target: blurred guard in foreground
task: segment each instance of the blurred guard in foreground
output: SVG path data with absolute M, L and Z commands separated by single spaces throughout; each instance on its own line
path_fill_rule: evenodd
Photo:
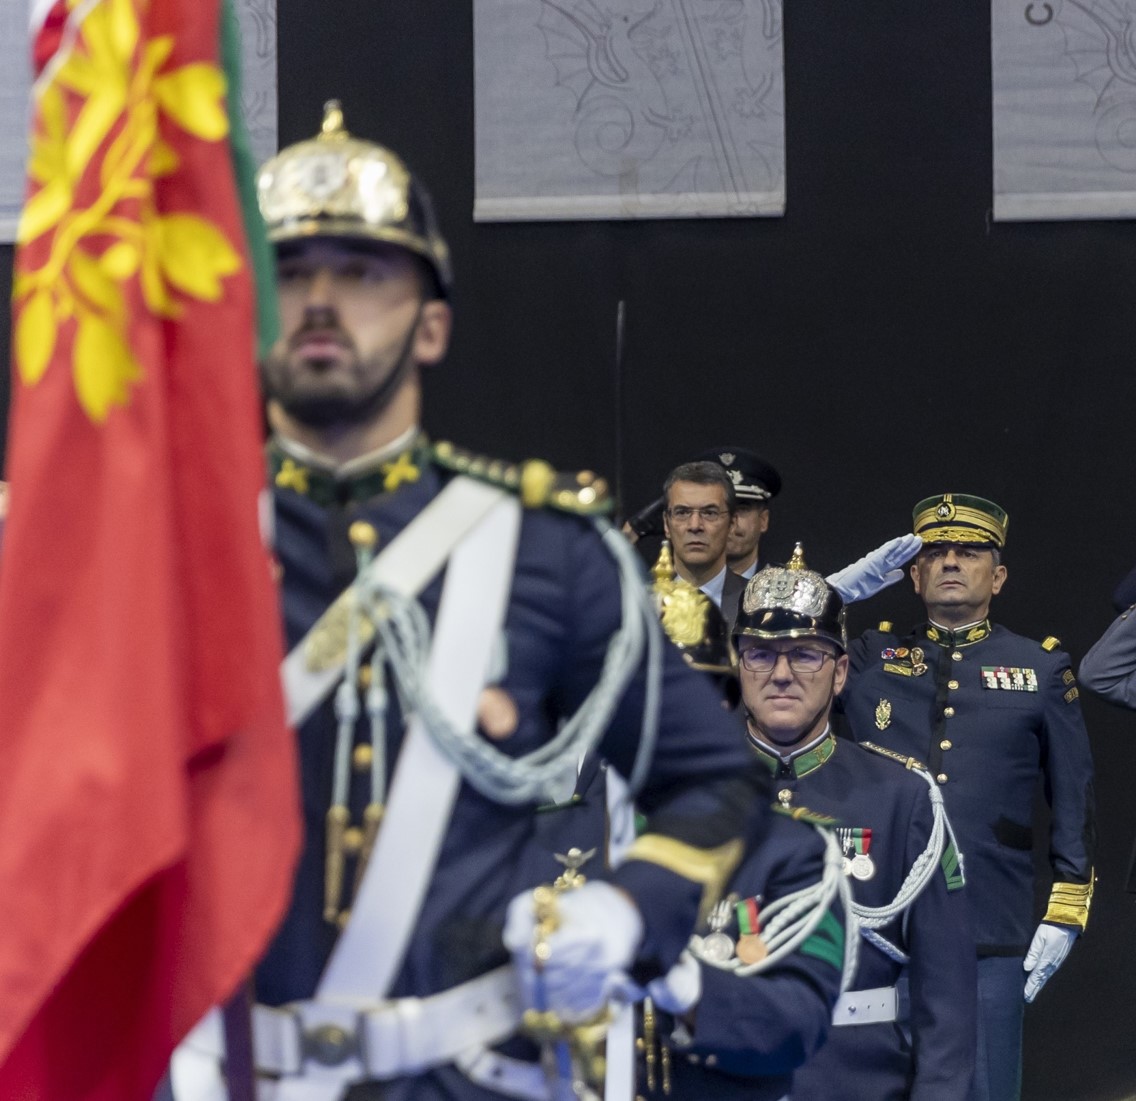
M 429 441 L 422 433 L 420 372 L 443 359 L 450 337 L 450 261 L 424 191 L 395 154 L 346 133 L 338 105 L 330 103 L 320 136 L 286 149 L 260 172 L 260 203 L 277 247 L 283 337 L 265 364 L 276 535 L 290 653 L 285 674 L 302 760 L 307 839 L 290 912 L 256 976 L 256 1056 L 276 1101 L 539 1098 L 583 1095 L 565 1033 L 542 1036 L 544 1054 L 518 1030 L 526 1003 L 562 1022 L 590 1022 L 625 972 L 642 984 L 667 972 L 685 946 L 699 912 L 714 905 L 744 846 L 766 833 L 768 789 L 707 685 L 664 640 L 629 546 L 603 518 L 609 506 L 604 482 L 587 473 L 560 475 L 539 461 L 516 466 Z M 593 746 L 629 780 L 648 823 L 620 868 L 561 896 L 553 921 L 537 923 L 528 856 L 537 832 L 535 812 Z M 211 1044 L 206 1025 L 182 1054 L 182 1084 L 194 1072 L 208 1079 Z

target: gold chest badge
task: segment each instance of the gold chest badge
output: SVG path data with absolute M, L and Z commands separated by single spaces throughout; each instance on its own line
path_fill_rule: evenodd
M 892 706 L 889 700 L 881 698 L 875 710 L 875 724 L 878 730 L 884 731 L 890 724 L 892 712 Z

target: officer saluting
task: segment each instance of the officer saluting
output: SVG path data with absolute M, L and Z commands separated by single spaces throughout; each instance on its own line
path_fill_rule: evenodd
M 898 754 L 836 738 L 829 722 L 832 707 L 848 676 L 843 601 L 822 576 L 806 568 L 799 545 L 789 566 L 763 568 L 747 585 L 735 630 L 749 744 L 772 778 L 778 800 L 787 808 L 804 807 L 833 818 L 864 939 L 854 985 L 837 1002 L 828 1041 L 795 1076 L 791 1093 L 795 1101 L 838 1097 L 843 1101 L 962 1099 L 967 1095 L 975 1047 L 975 964 L 959 859 L 932 780 L 915 762 Z M 909 979 L 910 1010 L 900 1030 L 900 975 Z
M 424 190 L 391 151 L 348 135 L 333 102 L 318 137 L 286 149 L 261 170 L 259 200 L 277 250 L 283 336 L 262 367 L 272 436 L 269 450 L 289 655 L 284 672 L 300 746 L 307 839 L 289 912 L 256 975 L 256 1054 L 278 1100 L 385 1099 L 547 1097 L 576 1083 L 545 1081 L 534 1044 L 518 1036 L 523 991 L 545 1011 L 584 1019 L 601 1007 L 609 980 L 631 967 L 642 981 L 666 971 L 684 948 L 700 906 L 712 903 L 747 841 L 761 835 L 763 786 L 704 681 L 664 642 L 627 543 L 600 518 L 609 506 L 604 483 L 590 474 L 559 475 L 541 462 L 512 466 L 428 441 L 420 430 L 420 371 L 444 358 L 450 334 L 450 262 Z M 562 899 L 557 929 L 536 924 L 526 853 L 536 834 L 534 811 L 593 744 L 636 786 L 649 825 L 608 883 L 600 871 Z M 501 939 L 507 909 L 515 897 L 509 924 L 515 971 Z M 738 818 L 738 806 L 759 809 L 753 820 Z
M 974 1098 L 1011 1101 L 1019 1096 L 1023 1000 L 1031 1002 L 1085 926 L 1092 894 L 1094 834 L 1091 755 L 1070 661 L 1053 637 L 1039 643 L 1011 633 L 988 619 L 991 601 L 1005 583 L 1007 571 L 1001 560 L 1008 522 L 1006 511 L 987 499 L 944 493 L 919 502 L 914 509 L 914 531 L 924 544 L 909 572 L 929 619 L 906 637 L 884 630 L 867 633 L 850 647 L 852 673 L 844 704 L 854 735 L 925 760 L 939 784 L 966 859 L 967 886 L 979 958 L 979 1045 Z M 1053 815 L 1048 850 L 1054 881 L 1043 923 L 1033 930 L 1032 798 L 1040 771 Z

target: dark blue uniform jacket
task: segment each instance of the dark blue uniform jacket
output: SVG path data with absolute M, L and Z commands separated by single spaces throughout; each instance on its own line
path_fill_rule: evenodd
M 976 962 L 966 903 L 957 870 L 948 860 L 904 915 L 878 931 L 911 958 L 906 968 L 910 992 L 909 1037 L 898 1022 L 833 1027 L 819 1054 L 794 1076 L 793 1101 L 899 1101 L 964 1101 L 968 1092 L 976 1045 Z M 870 854 L 876 873 L 868 880 L 851 879 L 854 898 L 861 905 L 878 908 L 894 899 L 913 862 L 926 846 L 933 824 L 927 783 L 901 765 L 843 739 L 832 739 L 833 754 L 817 766 L 798 766 L 802 775 L 768 757 L 777 770 L 773 783 L 777 792 L 788 792 L 790 803 L 835 818 L 842 827 L 871 829 Z M 853 990 L 895 986 L 904 968 L 861 937 L 860 959 Z
M 596 684 L 610 636 L 621 619 L 618 570 L 591 520 L 544 510 L 524 511 L 513 582 L 505 620 L 507 670 L 499 685 L 516 701 L 520 726 L 500 747 L 518 755 L 546 743 Z M 505 906 L 517 892 L 533 887 L 531 847 L 539 844 L 534 807 L 497 805 L 463 783 L 424 904 L 391 996 L 435 994 L 506 961 L 500 938 Z M 742 834 L 755 841 L 768 826 L 758 804 L 768 803 L 768 789 L 704 678 L 685 667 L 677 651 L 666 645 L 661 727 L 649 777 L 638 802 L 649 818 L 649 830 L 707 850 Z M 427 462 L 414 482 L 362 502 L 324 505 L 293 489 L 276 489 L 275 544 L 283 572 L 283 600 L 288 646 L 294 646 L 354 576 L 353 554 L 346 535 L 350 522 L 362 518 L 377 527 L 380 553 L 438 492 L 451 474 Z M 328 701 L 298 731 L 307 836 L 291 907 L 256 976 L 258 999 L 271 1005 L 312 996 L 337 934 L 323 918 L 324 830 L 331 789 L 336 722 Z M 633 860 L 611 877 L 636 899 L 646 927 L 638 977 L 665 972 L 687 942 L 702 895 L 702 887 L 657 864 Z M 602 743 L 602 754 L 626 774 L 631 770 L 640 731 L 644 679 L 641 669 L 628 690 Z M 440 1075 L 383 1086 L 383 1098 L 491 1097 L 445 1068 Z M 369 770 L 359 769 L 352 778 L 352 823 L 356 825 L 369 798 Z M 389 762 L 396 761 L 403 728 L 394 691 L 386 736 Z M 419 597 L 432 622 L 443 586 L 440 576 Z M 365 716 L 359 723 L 357 741 L 369 741 Z
M 788 1094 L 793 1072 L 817 1051 L 829 1029 L 832 1008 L 838 995 L 843 965 L 845 915 L 839 901 L 834 901 L 815 932 L 794 952 L 768 971 L 743 978 L 701 962 L 702 994 L 689 1029 L 691 1046 L 672 1044 L 672 1097 L 678 1101 L 704 1101 L 710 1097 L 724 1101 L 773 1101 Z M 761 898 L 760 907 L 820 882 L 823 868 L 824 843 L 812 827 L 779 815 L 764 843 L 749 854 L 731 881 L 730 891 L 741 899 Z M 723 931 L 736 940 L 739 934 L 736 915 Z M 646 1093 L 641 1076 L 639 1093 Z
M 966 862 L 967 890 L 979 955 L 1020 956 L 1026 952 L 1035 927 L 1032 810 L 1039 774 L 1052 812 L 1048 851 L 1054 881 L 1089 883 L 1094 850 L 1093 771 L 1090 748 L 1068 655 L 984 622 L 974 631 L 954 636 L 926 624 L 907 638 L 871 630 L 850 646 L 852 673 L 842 701 L 856 739 L 873 741 L 924 762 L 939 781 Z M 915 674 L 910 651 L 922 649 L 925 672 Z

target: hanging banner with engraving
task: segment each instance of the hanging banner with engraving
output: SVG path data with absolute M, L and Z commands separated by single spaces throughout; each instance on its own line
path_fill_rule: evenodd
M 785 165 L 782 0 L 474 0 L 475 43 L 476 221 L 751 216 L 783 214 L 785 205 Z
M 27 139 L 30 104 L 29 11 L 27 4 L 10 1 L 0 5 L 0 241 L 13 241 L 24 194 L 28 150 Z
M 994 137 L 994 217 L 998 220 L 1039 220 L 1136 217 L 1136 40 L 1131 32 L 1136 15 L 1136 0 L 992 0 L 992 32 Z
M 13 242 L 24 197 L 26 171 L 31 72 L 28 54 L 29 5 L 23 0 L 4 0 L 0 5 L 0 242 Z M 243 107 L 254 153 L 259 163 L 277 151 L 276 44 L 276 0 L 233 0 L 242 29 Z

